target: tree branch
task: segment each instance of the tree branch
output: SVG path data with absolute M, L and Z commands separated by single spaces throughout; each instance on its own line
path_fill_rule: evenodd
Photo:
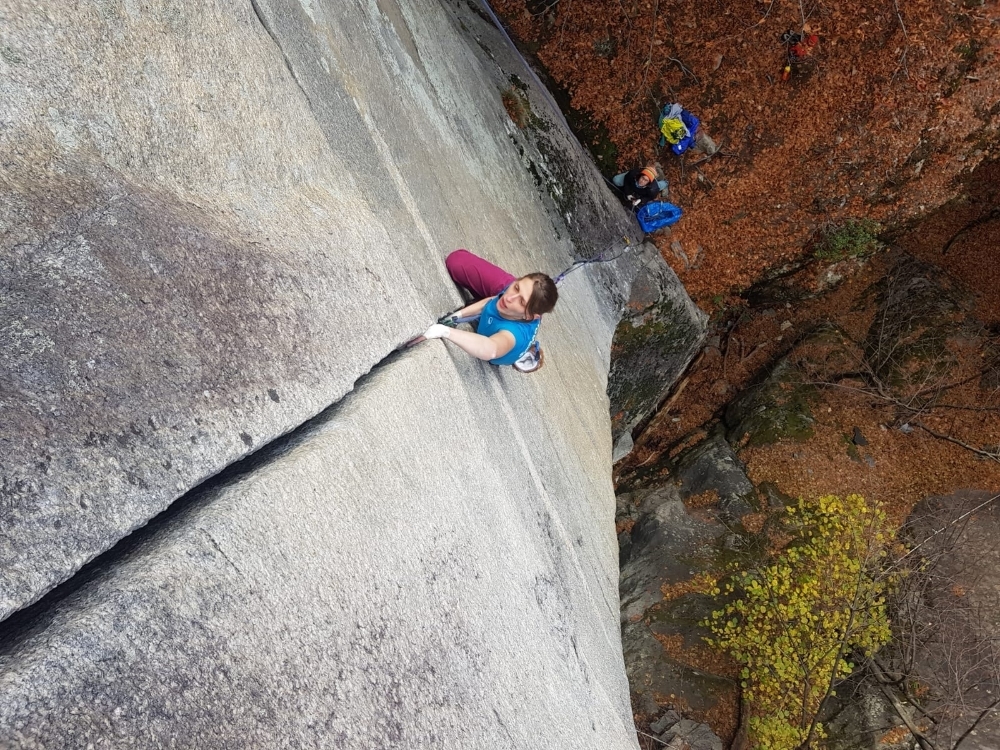
M 890 702 L 894 709 L 923 750 L 936 750 L 935 746 L 919 729 L 912 720 L 903 706 L 897 695 L 886 686 L 888 679 L 874 659 L 869 659 L 868 664 L 876 678 L 880 683 L 880 690 Z
M 1000 454 L 975 447 L 963 441 L 945 434 L 939 433 L 927 427 L 920 422 L 914 420 L 913 425 L 921 429 L 935 437 L 960 446 L 974 453 L 983 457 L 1000 463 Z
M 1000 702 L 1000 698 L 993 701 L 990 705 L 983 710 L 972 724 L 959 738 L 953 746 L 952 750 L 956 750 L 959 746 L 967 737 L 971 735 L 973 731 L 978 725 Z

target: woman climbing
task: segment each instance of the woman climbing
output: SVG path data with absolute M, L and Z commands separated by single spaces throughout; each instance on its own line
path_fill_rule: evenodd
M 479 300 L 461 309 L 434 325 L 413 343 L 432 338 L 447 339 L 471 355 L 495 365 L 515 365 L 533 346 L 542 315 L 552 310 L 558 298 L 557 286 L 550 277 L 541 273 L 534 273 L 518 278 L 464 249 L 460 249 L 451 253 L 446 260 L 447 270 L 455 283 L 469 290 Z M 480 315 L 476 332 L 462 330 L 446 325 L 458 319 Z M 536 366 L 528 368 L 518 367 L 523 371 L 531 371 L 541 366 L 540 360 Z

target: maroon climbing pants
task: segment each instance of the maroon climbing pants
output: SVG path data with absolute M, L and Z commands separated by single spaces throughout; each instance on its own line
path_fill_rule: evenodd
M 458 249 L 449 254 L 446 260 L 446 267 L 453 281 L 458 284 L 469 289 L 479 299 L 498 295 L 512 282 L 516 280 L 515 276 L 464 249 Z

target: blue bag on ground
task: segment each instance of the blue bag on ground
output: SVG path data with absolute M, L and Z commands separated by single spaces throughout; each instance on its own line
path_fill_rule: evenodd
M 671 203 L 660 201 L 655 201 L 642 206 L 637 212 L 636 217 L 643 231 L 649 233 L 661 228 L 671 226 L 681 219 L 683 214 L 682 209 Z
M 667 103 L 660 112 L 657 127 L 662 133 L 658 144 L 662 147 L 670 143 L 672 151 L 677 155 L 681 155 L 694 143 L 698 128 L 700 124 L 700 119 L 676 103 Z M 666 138 L 669 133 L 670 139 Z
M 675 154 L 680 155 L 685 151 L 694 143 L 698 128 L 701 120 L 687 110 L 683 110 L 680 117 L 687 128 L 689 134 L 678 143 L 671 146 L 671 149 Z

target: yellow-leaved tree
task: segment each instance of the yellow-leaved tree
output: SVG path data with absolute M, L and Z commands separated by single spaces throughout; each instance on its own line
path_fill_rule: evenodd
M 871 655 L 890 640 L 890 627 L 886 609 L 886 592 L 893 583 L 887 557 L 896 542 L 883 513 L 867 503 L 863 497 L 851 494 L 843 498 L 832 495 L 790 506 L 783 520 L 784 530 L 792 539 L 764 563 L 751 567 L 735 564 L 716 593 L 735 597 L 705 623 L 712 633 L 708 643 L 726 652 L 739 664 L 744 700 L 749 709 L 748 735 L 753 747 L 786 750 L 807 746 L 825 734 L 815 717 L 824 699 L 833 692 L 835 685 L 854 670 L 850 654 Z

